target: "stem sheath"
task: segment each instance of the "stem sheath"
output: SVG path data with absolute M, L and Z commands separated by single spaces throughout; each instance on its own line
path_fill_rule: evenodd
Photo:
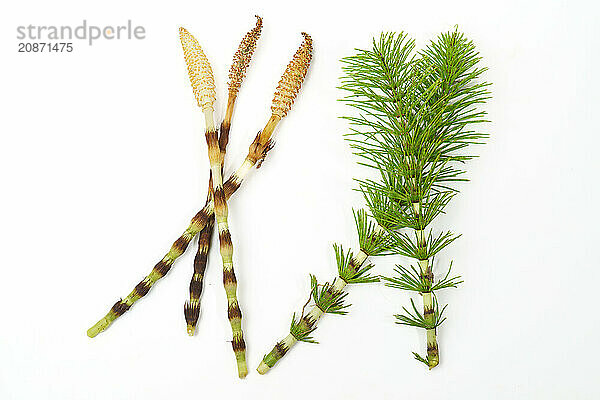
M 291 331 L 285 338 L 278 342 L 269 353 L 264 356 L 257 370 L 262 375 L 266 374 L 277 362 L 283 358 L 287 353 L 298 341 Z M 315 329 L 318 322 L 324 313 L 317 305 L 313 305 L 309 312 L 300 318 L 299 327 L 303 332 L 309 332 Z M 354 256 L 353 260 L 356 270 L 360 269 L 369 256 L 361 250 Z M 333 284 L 333 293 L 342 292 L 347 286 L 346 282 L 342 279 L 336 278 Z

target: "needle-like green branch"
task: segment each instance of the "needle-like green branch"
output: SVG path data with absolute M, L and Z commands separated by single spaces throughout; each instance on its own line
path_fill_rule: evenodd
M 387 235 L 394 244 L 391 253 L 415 259 L 419 268 L 396 266 L 397 277 L 384 278 L 389 286 L 420 293 L 423 299 L 423 313 L 419 312 L 411 298 L 412 309 L 404 308 L 404 314 L 396 316 L 400 324 L 419 327 L 427 330 L 427 357 L 415 355 L 416 359 L 425 363 L 432 369 L 439 361 L 436 328 L 444 321 L 443 314 L 445 307 L 439 308 L 435 291 L 461 284 L 460 277 L 449 277 L 450 271 L 436 284 L 433 272 L 433 257 L 461 236 L 446 230 L 434 235 L 431 224 L 444 210 L 458 192 L 456 183 L 465 181 L 465 162 L 475 157 L 468 146 L 482 143 L 488 135 L 474 129 L 482 122 L 486 122 L 486 113 L 480 107 L 490 96 L 487 82 L 480 80 L 486 69 L 478 66 L 481 59 L 473 43 L 457 30 L 443 33 L 419 52 L 415 52 L 415 43 L 404 34 L 388 33 L 373 41 L 373 48 L 366 50 L 357 50 L 356 54 L 342 60 L 344 73 L 341 87 L 347 94 L 344 100 L 355 112 L 346 118 L 352 128 L 347 138 L 361 164 L 374 170 L 379 178 L 359 179 L 358 183 L 371 213 L 379 225 L 387 230 Z

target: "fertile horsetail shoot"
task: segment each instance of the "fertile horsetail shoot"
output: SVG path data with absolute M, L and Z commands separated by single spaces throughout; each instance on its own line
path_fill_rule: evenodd
M 213 107 L 215 88 L 212 70 L 209 62 L 196 39 L 183 28 L 180 29 L 181 41 L 192 87 L 198 102 L 204 112 L 206 123 L 206 130 L 205 134 L 212 178 L 214 187 L 213 195 L 215 212 L 220 245 L 220 252 L 223 264 L 223 282 L 227 296 L 228 304 L 227 312 L 233 335 L 232 345 L 237 363 L 239 377 L 244 378 L 247 374 L 247 369 L 245 352 L 246 346 L 243 336 L 242 323 L 242 315 L 237 296 L 237 284 L 233 261 L 233 244 L 228 222 L 228 207 L 223 188 L 222 168 L 223 164 L 223 153 L 219 145 L 219 139 L 213 116 L 214 109 Z M 213 100 L 212 103 L 205 99 Z
M 135 303 L 147 294 L 157 281 L 166 275 L 175 261 L 187 248 L 193 238 L 200 233 L 198 254 L 195 261 L 194 272 L 190 286 L 190 301 L 184 309 L 189 333 L 193 334 L 200 308 L 193 308 L 194 303 L 199 306 L 203 275 L 205 270 L 213 223 L 216 214 L 219 227 L 224 268 L 224 284 L 228 299 L 228 314 L 234 338 L 232 343 L 238 364 L 238 371 L 240 378 L 247 374 L 245 363 L 245 345 L 241 328 L 241 312 L 237 303 L 235 275 L 232 266 L 232 247 L 227 226 L 227 201 L 241 185 L 253 167 L 259 167 L 273 146 L 273 135 L 278 124 L 289 112 L 304 80 L 312 58 L 312 38 L 303 32 L 303 41 L 288 65 L 276 89 L 271 107 L 271 115 L 264 127 L 255 137 L 242 164 L 226 181 L 222 180 L 223 160 L 236 97 L 260 32 L 262 20 L 258 18 L 256 27 L 243 39 L 234 60 L 230 73 L 228 106 L 224 121 L 221 125 L 221 136 L 217 132 L 213 115 L 216 96 L 214 81 L 209 63 L 195 38 L 182 28 L 180 34 L 189 75 L 197 102 L 204 114 L 211 172 L 211 182 L 206 204 L 193 218 L 182 236 L 176 240 L 169 251 L 129 295 L 115 303 L 108 313 L 88 330 L 88 336 L 94 337 L 106 329 Z
M 219 147 L 221 154 L 221 174 L 226 153 L 226 149 L 229 139 L 229 135 L 236 99 L 262 30 L 262 19 L 257 15 L 256 26 L 245 35 L 235 52 L 229 73 L 228 92 L 228 100 L 225 115 L 219 130 Z M 184 314 L 186 321 L 187 331 L 190 336 L 194 334 L 200 311 L 200 299 L 210 243 L 212 238 L 213 224 L 209 223 L 199 234 L 198 249 L 194 262 L 194 270 L 190 284 L 190 300 L 184 304 Z M 208 191 L 213 196 L 212 173 Z

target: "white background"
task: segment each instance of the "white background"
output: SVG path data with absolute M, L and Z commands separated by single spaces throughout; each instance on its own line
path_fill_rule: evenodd
M 0 12 L 1 183 L 0 240 L 2 253 L 0 355 L 0 399 L 96 399 L 291 398 L 482 398 L 599 399 L 597 338 L 600 326 L 596 305 L 598 228 L 598 159 L 599 55 L 598 9 L 594 2 L 541 1 L 537 2 L 371 2 L 300 2 L 253 1 L 244 3 L 172 2 L 20 2 Z M 292 312 L 300 310 L 308 294 L 310 272 L 325 280 L 336 274 L 331 243 L 356 244 L 351 208 L 364 205 L 351 179 L 362 175 L 342 137 L 348 127 L 339 117 L 348 111 L 338 100 L 339 59 L 369 45 L 379 31 L 407 31 L 421 45 L 455 24 L 476 42 L 493 85 L 489 111 L 491 139 L 468 168 L 471 180 L 434 226 L 464 234 L 438 258 L 440 271 L 451 261 L 466 283 L 439 295 L 448 304 L 447 321 L 439 330 L 441 365 L 431 372 L 412 359 L 411 351 L 425 352 L 423 331 L 395 325 L 393 315 L 410 302 L 407 293 L 377 285 L 353 287 L 348 298 L 353 304 L 347 317 L 326 315 L 315 334 L 320 345 L 299 344 L 265 377 L 254 372 L 265 352 L 287 332 Z M 268 119 L 271 96 L 284 67 L 299 44 L 303 29 L 314 37 L 314 62 L 292 113 L 281 123 L 276 147 L 230 202 L 230 219 L 251 374 L 242 382 L 236 376 L 217 245 L 211 251 L 197 336 L 186 336 L 182 307 L 187 297 L 194 248 L 182 257 L 163 281 L 104 333 L 90 340 L 85 331 L 152 269 L 204 202 L 208 166 L 201 114 L 193 99 L 178 38 L 178 26 L 184 26 L 199 39 L 212 63 L 219 89 L 219 116 L 224 110 L 226 72 L 241 36 L 253 26 L 255 12 L 264 18 L 263 34 L 238 100 L 227 160 L 229 172 L 239 165 L 252 138 Z M 147 29 L 145 41 L 98 41 L 92 46 L 77 41 L 71 54 L 17 54 L 17 25 L 78 25 L 85 18 L 94 25 L 120 25 L 129 19 Z M 388 275 L 401 258 L 376 259 L 376 272 Z

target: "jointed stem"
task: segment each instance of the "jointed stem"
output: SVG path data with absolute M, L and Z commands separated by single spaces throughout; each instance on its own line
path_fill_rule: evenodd
M 437 290 L 454 287 L 461 283 L 460 277 L 449 277 L 450 270 L 434 285 L 433 257 L 455 240 L 458 236 L 449 231 L 434 235 L 428 226 L 441 214 L 459 191 L 455 184 L 466 179 L 465 162 L 476 156 L 467 148 L 483 143 L 488 135 L 478 130 L 479 124 L 486 122 L 486 112 L 479 107 L 491 96 L 482 75 L 487 68 L 478 66 L 481 58 L 473 43 L 457 30 L 443 33 L 421 50 L 416 50 L 415 41 L 403 33 L 382 33 L 379 40 L 374 39 L 372 49 L 357 49 L 354 55 L 342 59 L 344 74 L 340 88 L 347 92 L 343 100 L 353 111 L 346 118 L 350 123 L 350 132 L 347 137 L 361 165 L 368 167 L 379 179 L 367 178 L 359 180 L 359 187 L 374 218 L 389 229 L 393 243 L 388 254 L 396 254 L 415 259 L 420 267 L 396 265 L 397 277 L 384 277 L 388 286 L 420 294 L 423 299 L 423 311 L 411 298 L 411 309 L 403 307 L 404 313 L 395 315 L 398 324 L 421 328 L 427 332 L 427 356 L 412 353 L 417 360 L 432 368 L 438 365 L 439 357 L 436 330 L 446 318 L 442 318 L 445 306 L 439 309 Z
M 244 35 L 233 58 L 229 73 L 228 90 L 229 94 L 225 116 L 220 126 L 219 138 L 218 138 L 221 162 L 221 174 L 222 174 L 227 145 L 229 140 L 229 135 L 236 99 L 250 62 L 262 29 L 262 19 L 257 15 L 256 26 Z M 190 300 L 184 306 L 188 334 L 193 336 L 200 312 L 200 294 L 202 290 L 202 281 L 212 237 L 213 223 L 211 218 L 209 225 L 202 230 L 199 240 L 198 252 L 194 261 L 194 272 L 190 285 Z M 214 195 L 212 180 L 209 184 L 209 194 Z M 192 83 L 196 82 L 192 73 Z M 185 61 L 194 61 L 190 59 Z
M 306 315 L 301 316 L 295 331 L 291 330 L 287 336 L 276 344 L 270 352 L 264 356 L 257 370 L 261 374 L 265 374 L 300 340 L 307 340 L 299 335 L 304 335 L 304 337 L 314 330 L 319 320 L 326 310 L 322 310 L 319 306 L 315 304 Z M 366 261 L 369 256 L 361 250 L 350 261 L 355 271 L 358 271 Z M 345 290 L 347 283 L 342 279 L 336 278 L 331 287 L 332 295 L 340 294 Z
M 156 264 L 151 273 L 142 280 L 127 297 L 116 302 L 108 313 L 87 331 L 88 336 L 92 338 L 107 329 L 113 322 L 127 311 L 133 304 L 146 295 L 156 282 L 167 274 L 176 259 L 184 253 L 192 239 L 203 229 L 207 226 L 209 220 L 214 219 L 214 200 L 210 200 L 193 218 L 184 233 L 175 241 L 169 251 L 160 262 Z M 249 172 L 258 162 L 263 160 L 271 146 L 270 138 L 275 127 L 271 122 L 272 118 L 264 129 L 258 134 L 250 146 L 248 155 L 236 172 L 224 183 L 223 188 L 226 199 L 230 198 L 241 185 Z
M 228 210 L 227 203 L 223 187 L 222 171 L 222 155 L 219 146 L 218 134 L 214 124 L 210 124 L 212 116 L 212 108 L 209 113 L 205 112 L 207 122 L 206 141 L 207 139 L 209 157 L 214 186 L 214 194 L 215 212 L 220 244 L 220 252 L 223 263 L 223 282 L 227 296 L 228 304 L 228 318 L 232 329 L 233 337 L 232 346 L 236 357 L 239 377 L 242 378 L 247 375 L 247 369 L 245 355 L 245 344 L 241 322 L 242 316 L 237 297 L 237 285 L 233 263 L 233 245 L 228 225 Z
M 429 328 L 426 328 L 427 340 L 427 363 L 430 370 L 439 364 L 439 352 L 438 348 L 435 324 L 435 308 L 433 303 L 432 292 L 422 292 L 423 304 L 423 317 Z M 429 287 L 433 286 L 434 278 L 428 259 L 418 260 L 418 262 L 422 278 L 429 283 Z M 426 249 L 427 245 L 424 230 L 415 230 L 417 241 L 417 247 L 421 249 Z M 418 219 L 420 219 L 421 213 L 421 207 L 419 202 L 414 202 L 413 207 Z
M 109 327 L 115 320 L 126 312 L 133 304 L 146 295 L 158 280 L 165 276 L 174 262 L 186 249 L 193 237 L 202 229 L 197 218 L 198 214 L 192 221 L 184 233 L 173 244 L 170 250 L 159 263 L 157 263 L 149 275 L 144 278 L 133 290 L 130 294 L 116 302 L 108 313 L 87 331 L 87 335 L 91 338 L 95 337 Z
M 188 335 L 193 336 L 200 312 L 200 299 L 203 287 L 203 281 L 205 274 L 212 237 L 214 229 L 214 221 L 209 219 L 207 225 L 200 231 L 198 241 L 198 248 L 193 263 L 194 269 L 189 287 L 190 296 L 189 300 L 184 305 L 184 314 L 186 322 Z M 214 191 L 212 180 L 212 172 L 209 179 L 207 204 L 213 199 Z
M 184 313 L 186 321 L 188 335 L 193 336 L 195 331 L 200 311 L 200 297 L 202 289 L 204 273 L 207 263 L 208 253 L 212 239 L 212 235 L 214 226 L 214 222 L 211 218 L 208 224 L 200 233 L 197 253 L 194 260 L 194 272 L 190 284 L 190 300 L 184 304 Z M 224 160 L 226 153 L 226 149 L 229 139 L 229 134 L 237 92 L 230 91 L 228 101 L 225 117 L 221 124 L 218 141 L 219 145 L 221 161 L 221 175 L 223 171 Z M 209 197 L 207 202 L 211 200 L 214 196 L 214 190 L 211 170 L 208 188 Z
M 206 227 L 216 210 L 224 270 L 224 284 L 228 300 L 228 314 L 234 336 L 232 344 L 237 359 L 239 376 L 244 377 L 247 373 L 245 358 L 245 347 L 241 327 L 241 313 L 237 304 L 236 284 L 232 260 L 232 246 L 227 221 L 227 200 L 239 187 L 248 173 L 255 165 L 260 166 L 267 153 L 272 147 L 272 135 L 280 120 L 287 115 L 301 87 L 312 58 L 312 40 L 308 34 L 303 33 L 304 39 L 285 71 L 275 92 L 271 108 L 272 115 L 262 131 L 256 136 L 249 149 L 248 155 L 240 167 L 227 181 L 223 182 L 222 175 L 222 159 L 212 113 L 215 98 L 214 79 L 210 65 L 197 41 L 184 28 L 180 28 L 180 35 L 190 78 L 198 104 L 205 112 L 211 169 L 215 187 L 214 200 L 210 201 L 194 217 L 183 235 L 175 242 L 167 255 L 157 264 L 149 275 L 124 299 L 118 301 L 104 317 L 88 330 L 88 336 L 93 337 L 104 330 L 115 320 L 129 309 L 137 300 L 146 295 L 153 285 L 168 272 L 174 262 L 186 249 L 193 237 Z M 246 65 L 248 53 L 241 54 L 239 66 Z M 239 67 L 236 77 L 242 76 L 245 67 Z M 258 17 L 257 33 L 260 29 L 261 21 Z M 238 87 L 239 80 L 234 80 L 233 87 Z M 233 114 L 230 108 L 228 115 Z
M 436 332 L 436 327 L 431 328 L 427 328 L 427 360 L 429 368 L 430 370 L 439 364 L 439 355 Z M 426 323 L 430 326 L 435 326 L 435 311 L 432 296 L 432 292 L 426 292 L 422 293 L 423 301 L 423 316 Z M 433 275 L 429 266 L 428 260 L 419 260 L 419 264 L 422 276 L 426 277 L 433 285 Z

